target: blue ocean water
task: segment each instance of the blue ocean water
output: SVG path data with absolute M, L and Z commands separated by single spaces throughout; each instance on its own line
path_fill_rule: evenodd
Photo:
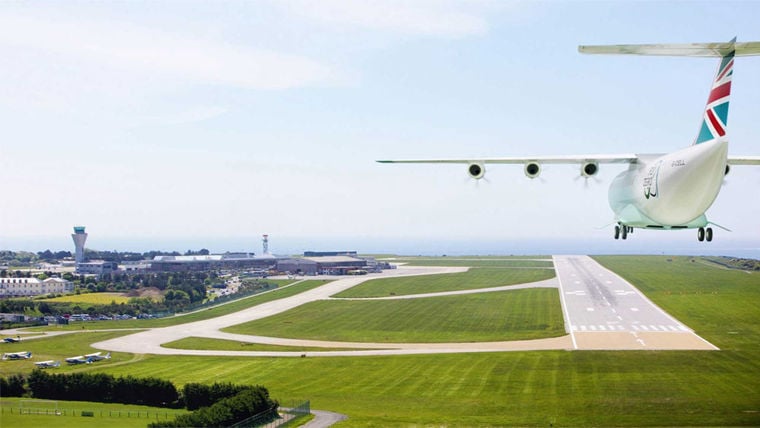
M 330 236 L 312 237 L 270 236 L 269 241 L 270 252 L 280 255 L 296 255 L 308 251 L 355 251 L 365 254 L 385 254 L 439 256 L 472 255 L 540 255 L 563 254 L 643 254 L 666 255 L 705 255 L 738 257 L 760 259 L 760 242 L 753 240 L 743 240 L 728 234 L 717 234 L 714 242 L 697 242 L 695 233 L 675 232 L 638 231 L 626 241 L 598 235 L 582 238 L 568 238 L 564 237 L 527 239 L 495 238 L 442 238 L 438 237 L 410 238 Z M 90 236 L 87 243 L 88 249 L 145 252 L 150 250 L 177 251 L 208 249 L 213 253 L 234 252 L 249 252 L 260 254 L 262 249 L 261 236 L 236 237 L 119 238 Z M 73 244 L 68 236 L 62 237 L 0 238 L 0 250 L 28 251 L 61 250 L 73 251 Z

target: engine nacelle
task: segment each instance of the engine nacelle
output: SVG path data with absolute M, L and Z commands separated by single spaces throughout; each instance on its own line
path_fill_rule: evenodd
M 581 175 L 586 178 L 591 177 L 597 174 L 599 170 L 599 167 L 598 162 L 584 162 L 581 167 Z
M 470 177 L 474 179 L 478 180 L 483 178 L 485 174 L 485 168 L 484 164 L 480 163 L 472 163 L 468 165 L 467 171 Z
M 536 162 L 529 162 L 525 164 L 524 168 L 524 172 L 527 177 L 531 179 L 537 178 L 540 174 L 541 170 L 540 164 Z
M 729 173 L 731 169 L 730 165 L 728 164 L 726 164 L 724 176 L 727 176 Z

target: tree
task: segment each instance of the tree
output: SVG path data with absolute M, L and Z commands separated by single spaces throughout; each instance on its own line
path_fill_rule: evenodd
M 44 314 L 50 314 L 52 313 L 52 309 L 51 309 L 49 304 L 48 303 L 43 301 L 39 303 L 38 308 L 39 312 L 43 313 Z
M 9 378 L 0 377 L 0 396 L 5 397 L 18 397 L 22 396 L 25 392 L 25 380 L 23 376 L 19 374 L 10 376 Z

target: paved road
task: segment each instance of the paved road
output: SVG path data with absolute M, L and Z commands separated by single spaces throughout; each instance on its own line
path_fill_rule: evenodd
M 348 419 L 347 416 L 342 414 L 333 412 L 317 410 L 311 410 L 311 413 L 316 417 L 303 426 L 306 428 L 325 428 L 337 423 Z
M 697 335 L 690 329 L 658 307 L 627 281 L 587 256 L 554 256 L 555 266 L 559 281 L 567 331 L 572 335 L 574 349 L 679 349 L 716 350 L 717 348 Z

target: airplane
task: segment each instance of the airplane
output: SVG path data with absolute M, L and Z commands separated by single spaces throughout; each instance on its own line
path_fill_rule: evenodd
M 663 230 L 697 229 L 697 241 L 712 241 L 714 236 L 712 226 L 731 231 L 707 220 L 705 212 L 714 202 L 731 167 L 737 165 L 760 165 L 760 156 L 729 156 L 726 128 L 734 60 L 736 56 L 760 55 L 760 42 L 737 43 L 735 38 L 729 42 L 707 43 L 579 46 L 579 52 L 589 54 L 624 54 L 699 57 L 720 57 L 720 63 L 712 84 L 697 136 L 691 146 L 666 154 L 633 154 L 550 156 L 456 159 L 380 160 L 379 163 L 437 163 L 466 164 L 469 176 L 477 181 L 485 177 L 485 164 L 523 164 L 526 177 L 534 179 L 540 175 L 542 164 L 579 164 L 581 177 L 587 179 L 598 174 L 600 164 L 627 164 L 629 168 L 614 178 L 608 192 L 609 204 L 614 214 L 614 238 L 625 240 L 635 228 Z
M 82 355 L 79 355 L 81 356 L 77 356 L 64 359 L 69 364 L 73 365 L 80 364 L 91 364 L 93 360 Z
M 42 368 L 40 369 L 49 368 L 56 368 L 60 366 L 60 362 L 58 361 L 49 360 L 47 361 L 38 362 L 34 363 L 37 368 Z
M 32 354 L 31 352 L 27 351 L 21 351 L 23 352 L 9 353 L 4 353 L 2 357 L 2 360 L 14 360 L 27 359 L 31 358 Z
M 98 361 L 100 361 L 106 359 L 111 359 L 111 354 L 109 351 L 106 355 L 102 356 L 101 357 L 101 352 L 95 352 L 97 353 L 87 354 L 84 357 L 91 359 L 93 362 Z
M 90 364 L 93 362 L 99 361 L 105 359 L 110 359 L 111 357 L 110 352 L 104 356 L 100 356 L 101 352 L 97 352 L 95 353 L 66 358 L 65 361 L 70 364 L 76 365 L 77 364 Z
M 17 338 L 11 337 L 7 337 L 3 339 L 3 342 L 8 343 L 16 343 L 21 341 L 21 337 L 19 336 L 15 337 Z

